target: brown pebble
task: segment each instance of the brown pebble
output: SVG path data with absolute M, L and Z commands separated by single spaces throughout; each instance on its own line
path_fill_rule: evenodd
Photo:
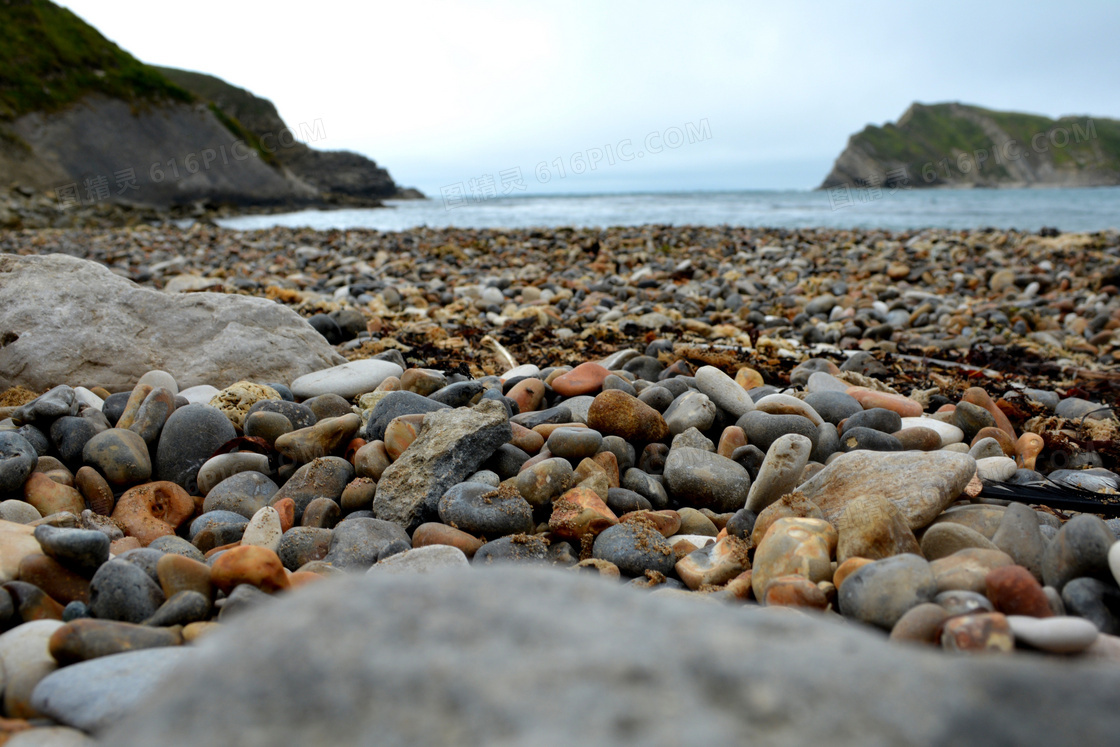
M 906 612 L 895 624 L 890 633 L 890 640 L 904 641 L 934 645 L 940 645 L 940 636 L 942 623 L 949 617 L 949 612 L 940 605 L 928 602 L 919 604 Z
M 195 501 L 181 486 L 169 481 L 157 481 L 133 487 L 122 495 L 113 512 L 112 517 L 128 535 L 136 537 L 144 547 L 159 537 L 175 534 L 175 530 L 195 512 Z
M 510 423 L 512 431 L 512 437 L 509 443 L 532 455 L 538 453 L 545 442 L 545 437 L 539 433 L 516 423 Z
M 446 545 L 458 548 L 470 559 L 484 543 L 485 541 L 458 529 L 438 522 L 428 522 L 420 525 L 414 532 L 412 538 L 412 547 L 417 548 L 432 545 Z
M 791 575 L 774 578 L 767 587 L 765 594 L 765 605 L 770 606 L 783 606 L 802 607 L 823 610 L 828 606 L 828 598 L 818 585 L 813 583 L 803 576 Z
M 284 498 L 271 505 L 279 515 L 281 528 L 282 532 L 286 532 L 294 525 L 295 515 L 295 503 L 293 499 L 289 498 Z
M 874 562 L 872 559 L 859 557 L 850 557 L 838 565 L 833 574 L 833 582 L 837 589 L 841 587 L 844 580 L 857 570 L 865 565 Z
M 996 440 L 1005 456 L 1015 458 L 1017 454 L 1016 441 L 1004 431 L 998 427 L 988 426 L 979 430 L 970 443 L 970 447 L 975 445 L 981 440 L 985 438 L 992 438 Z
M 1007 565 L 991 570 L 985 577 L 986 595 L 993 605 L 996 611 L 1009 615 L 1022 615 L 1041 618 L 1054 616 L 1042 587 L 1030 571 L 1020 565 Z
M 282 563 L 276 553 L 266 548 L 257 546 L 240 546 L 228 550 L 215 560 L 211 569 L 211 582 L 219 589 L 228 594 L 239 584 L 250 584 L 270 594 L 291 587 Z
M 941 640 L 942 647 L 946 650 L 956 652 L 1011 653 L 1014 648 L 1014 639 L 1007 618 L 1002 613 L 979 613 L 955 616 L 945 621 L 942 627 Z
M 82 466 L 75 475 L 75 486 L 88 504 L 90 509 L 96 514 L 103 516 L 110 516 L 113 510 L 115 502 L 113 491 L 104 478 L 94 468 L 87 466 Z
M 214 599 L 214 588 L 211 582 L 211 568 L 206 564 L 181 555 L 169 553 L 159 558 L 155 567 L 163 593 L 167 599 L 182 591 L 194 591 L 202 594 L 210 599 Z
M 89 604 L 89 580 L 70 570 L 53 558 L 38 554 L 25 556 L 19 566 L 19 580 L 33 584 L 41 589 L 53 599 L 64 605 L 72 601 L 78 601 Z
M 182 630 L 178 626 L 162 628 L 108 620 L 88 619 L 75 620 L 57 629 L 50 637 L 48 646 L 51 656 L 63 666 L 106 656 L 137 650 L 181 645 L 183 641 Z
M 23 486 L 23 500 L 39 511 L 41 515 L 45 517 L 56 513 L 67 512 L 79 515 L 85 508 L 85 502 L 78 490 L 55 481 L 45 474 L 40 472 L 32 472 L 26 480 Z

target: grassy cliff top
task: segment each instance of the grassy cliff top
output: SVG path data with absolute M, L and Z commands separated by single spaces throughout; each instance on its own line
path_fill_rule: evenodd
M 878 160 L 914 164 L 934 162 L 957 153 L 991 149 L 993 145 L 992 125 L 1023 146 L 1029 145 L 1036 134 L 1046 135 L 1056 128 L 1065 128 L 1069 133 L 1073 124 L 1078 124 L 1085 132 L 1087 120 L 1092 120 L 1093 128 L 1090 136 L 1075 142 L 1072 138 L 1068 145 L 1048 149 L 1055 166 L 1091 163 L 1111 169 L 1120 168 L 1120 121 L 1102 118 L 1080 117 L 1065 117 L 1056 120 L 1040 115 L 990 110 L 966 104 L 946 103 L 928 105 L 916 103 L 896 123 L 888 123 L 880 127 L 870 125 L 853 137 L 853 143 L 865 143 Z
M 46 0 L 0 0 L 0 119 L 12 119 L 31 112 L 57 110 L 93 92 L 134 102 L 160 101 L 167 100 L 189 102 L 195 99 L 191 93 L 170 81 L 156 69 L 140 62 L 71 12 Z

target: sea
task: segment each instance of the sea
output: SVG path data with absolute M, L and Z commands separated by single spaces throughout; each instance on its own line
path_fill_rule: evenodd
M 388 201 L 385 208 L 366 209 L 308 210 L 280 214 L 235 216 L 218 220 L 219 225 L 238 230 L 254 230 L 275 227 L 307 227 L 318 230 L 363 228 L 394 232 L 420 227 L 509 228 L 606 227 L 648 224 L 785 228 L 873 228 L 895 230 L 996 228 L 1035 232 L 1045 227 L 1071 232 L 1092 232 L 1120 228 L 1120 187 L 1045 189 L 856 189 L 845 187 L 829 190 L 683 192 L 517 196 L 482 199 L 433 197 L 428 199 Z

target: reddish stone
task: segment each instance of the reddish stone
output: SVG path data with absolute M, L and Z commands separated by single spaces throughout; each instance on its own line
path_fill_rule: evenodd
M 604 435 L 616 435 L 628 441 L 639 442 L 648 442 L 661 441 L 669 435 L 669 429 L 662 416 L 659 412 L 637 398 L 620 390 L 606 390 L 595 397 L 588 411 L 588 426 L 594 428 Z
M 509 442 L 529 454 L 535 454 L 540 451 L 545 442 L 546 437 L 537 432 L 516 423 L 510 423 L 513 435 Z
M 747 445 L 747 438 L 745 432 L 741 427 L 735 426 L 728 426 L 723 431 L 720 437 L 717 449 L 718 454 L 727 458 L 731 458 L 731 454 L 738 448 Z
M 665 537 L 671 537 L 679 532 L 682 521 L 680 514 L 673 510 L 652 511 L 643 509 L 629 512 L 620 517 L 620 522 L 625 523 L 634 521 L 651 522 L 655 529 Z
M 514 385 L 506 395 L 517 403 L 522 413 L 534 411 L 540 407 L 546 393 L 546 386 L 544 382 L 535 378 L 526 378 Z
M 610 488 L 620 488 L 620 483 L 619 468 L 617 458 L 613 452 L 607 451 L 603 451 L 590 458 L 604 469 Z
M 985 576 L 986 594 L 996 610 L 1008 615 L 1022 615 L 1040 618 L 1051 617 L 1053 613 L 1041 585 L 1027 569 L 1018 565 L 1008 565 L 993 569 Z
M 826 594 L 815 584 L 806 578 L 798 575 L 780 576 L 769 583 L 765 595 L 765 605 L 770 606 L 781 606 L 804 607 L 822 610 L 827 609 L 828 601 Z
M 556 377 L 552 382 L 552 387 L 557 393 L 567 397 L 591 394 L 599 391 L 605 378 L 611 374 L 609 370 L 595 362 L 586 362 L 577 366 L 571 371 Z
M 239 584 L 249 584 L 269 593 L 286 589 L 291 586 L 282 563 L 276 553 L 267 548 L 256 546 L 240 546 L 227 551 L 215 560 L 211 569 L 211 581 L 218 588 L 228 594 Z
M 847 393 L 856 399 L 866 409 L 879 407 L 893 411 L 904 417 L 917 417 L 922 415 L 924 409 L 918 402 L 902 395 L 870 390 L 863 387 L 853 386 L 848 389 Z
M 295 505 L 294 500 L 290 498 L 283 498 L 271 506 L 279 513 L 282 532 L 286 532 L 294 525 Z
M 113 511 L 112 518 L 124 529 L 125 533 L 139 540 L 142 545 L 146 546 L 159 537 L 175 534 L 175 530 L 195 512 L 195 502 L 187 492 L 177 484 L 167 481 L 158 481 L 137 486 L 130 489 L 121 497 Z
M 1004 431 L 997 427 L 988 426 L 979 430 L 969 446 L 974 446 L 981 440 L 985 438 L 993 438 L 999 445 L 1005 456 L 1015 458 L 1017 454 L 1017 448 L 1016 441 Z
M 553 502 L 553 511 L 548 523 L 549 530 L 561 537 L 568 539 L 578 539 L 586 534 L 597 535 L 609 527 L 619 523 L 618 518 L 595 492 L 586 488 L 576 487 L 566 492 Z
M 838 590 L 841 586 L 843 581 L 858 569 L 874 561 L 870 559 L 861 557 L 850 557 L 838 565 L 833 575 L 833 582 Z
M 414 532 L 412 538 L 412 547 L 417 548 L 432 545 L 445 545 L 458 548 L 470 559 L 484 543 L 484 541 L 459 529 L 440 523 L 431 522 L 420 525 Z

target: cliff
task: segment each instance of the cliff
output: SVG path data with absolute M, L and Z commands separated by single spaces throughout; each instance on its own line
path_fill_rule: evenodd
M 878 127 L 870 125 L 852 137 L 819 188 L 824 189 L 841 186 L 934 187 L 1079 187 L 1120 185 L 1120 121 L 1086 116 L 1066 116 L 1056 120 L 1039 115 L 995 111 L 958 103 L 926 104 L 914 103 L 897 122 Z
M 21 197 L 32 191 L 50 199 L 60 212 L 104 211 L 108 205 L 164 210 L 187 206 L 279 208 L 344 204 L 374 206 L 399 191 L 387 172 L 368 159 L 352 153 L 318 152 L 295 139 L 308 133 L 288 129 L 271 103 L 211 77 L 175 71 L 174 81 L 163 70 L 141 63 L 69 11 L 46 0 L 3 0 L 0 4 L 0 193 L 18 185 Z M 20 226 L 23 208 L 9 208 L 3 224 Z M 30 224 L 42 223 L 40 210 Z M 205 80 L 218 94 L 197 83 Z

